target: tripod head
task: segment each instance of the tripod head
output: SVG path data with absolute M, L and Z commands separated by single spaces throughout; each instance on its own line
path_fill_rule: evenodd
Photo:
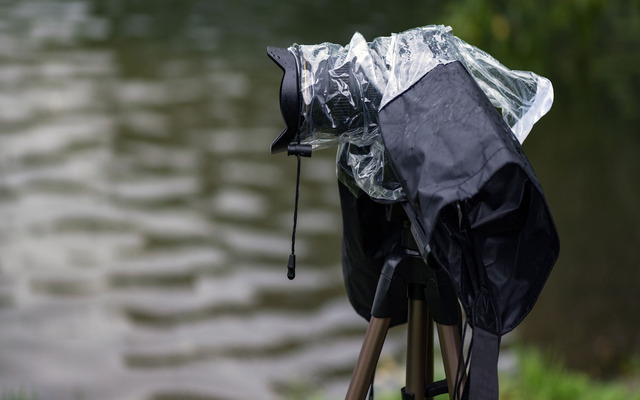
M 371 311 L 371 315 L 378 318 L 388 318 L 392 316 L 395 310 L 402 307 L 389 296 L 390 287 L 394 279 L 401 279 L 406 289 L 407 297 L 426 300 L 429 305 L 434 321 L 444 325 L 454 325 L 459 323 L 461 319 L 461 314 L 455 290 L 450 278 L 430 253 L 423 255 L 420 251 L 412 230 L 411 222 L 407 214 L 407 206 L 404 202 L 385 205 L 385 218 L 390 222 L 397 222 L 402 226 L 397 250 L 388 255 L 383 265 Z

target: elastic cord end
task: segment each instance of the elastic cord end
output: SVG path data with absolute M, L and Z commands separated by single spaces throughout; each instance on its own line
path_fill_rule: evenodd
M 288 269 L 287 276 L 289 280 L 293 280 L 295 277 L 295 254 L 290 254 L 288 262 L 287 269 Z
M 287 152 L 290 157 L 292 155 L 306 157 L 311 157 L 312 155 L 312 151 L 313 149 L 311 145 L 305 144 L 289 144 L 288 147 Z

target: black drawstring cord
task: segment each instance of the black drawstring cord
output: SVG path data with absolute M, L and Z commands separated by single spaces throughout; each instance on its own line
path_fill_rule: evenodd
M 297 219 L 299 199 L 299 192 L 301 169 L 301 158 L 300 154 L 297 154 L 297 167 L 296 188 L 295 203 L 294 207 L 293 224 L 291 244 L 291 252 L 288 263 L 287 268 L 288 269 L 287 276 L 289 280 L 293 280 L 295 277 L 295 237 L 297 225 Z
M 460 387 L 462 385 L 469 363 L 471 354 L 471 350 L 473 345 L 473 341 L 472 339 L 469 345 L 466 362 L 464 356 L 464 344 L 467 331 L 467 328 L 470 324 L 468 320 L 464 324 L 461 340 L 461 344 L 456 374 L 454 391 L 452 399 L 456 400 L 460 400 L 462 396 L 462 391 Z
M 288 155 L 295 155 L 297 158 L 297 166 L 296 189 L 293 223 L 291 246 L 291 253 L 289 257 L 287 268 L 287 276 L 289 280 L 293 280 L 295 277 L 295 237 L 297 225 L 297 221 L 300 187 L 301 165 L 301 156 L 311 157 L 312 149 L 311 145 L 305 145 L 295 144 L 293 145 L 289 145 L 288 150 Z

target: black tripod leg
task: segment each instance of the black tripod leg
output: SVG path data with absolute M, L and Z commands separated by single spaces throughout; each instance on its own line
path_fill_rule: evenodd
M 373 376 L 386 336 L 390 324 L 391 318 L 381 318 L 371 317 L 370 323 L 366 332 L 364 340 L 348 389 L 345 400 L 364 400 Z

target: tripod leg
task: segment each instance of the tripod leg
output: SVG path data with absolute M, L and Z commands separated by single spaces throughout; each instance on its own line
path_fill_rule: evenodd
M 436 324 L 440 343 L 441 350 L 450 399 L 453 399 L 453 394 L 455 390 L 455 386 L 458 367 L 458 363 L 460 358 L 461 342 L 459 327 L 457 324 L 451 325 Z M 460 371 L 462 377 L 458 391 L 461 393 L 464 387 L 466 378 L 464 369 Z
M 428 308 L 424 299 L 414 297 L 410 295 L 409 306 L 409 317 L 408 322 L 406 378 L 406 384 L 405 393 L 409 395 L 413 395 L 415 400 L 424 400 L 427 357 L 427 342 Z
M 427 335 L 425 339 L 427 352 L 426 359 L 425 382 L 425 386 L 429 385 L 434 382 L 434 340 L 433 319 L 428 308 L 427 318 L 426 333 Z M 432 400 L 434 397 L 426 397 L 426 400 Z
M 373 376 L 391 320 L 390 318 L 381 318 L 371 317 L 371 318 L 359 356 L 349 385 L 345 400 L 364 400 Z

